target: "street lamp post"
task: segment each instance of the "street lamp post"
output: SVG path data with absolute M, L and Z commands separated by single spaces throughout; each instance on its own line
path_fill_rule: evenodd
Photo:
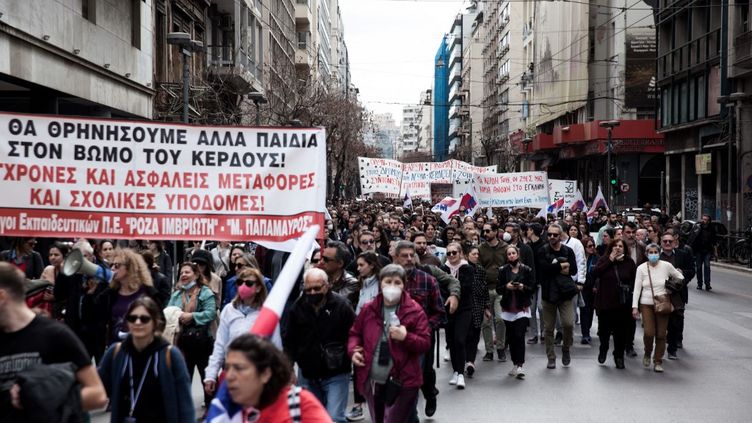
M 254 91 L 248 94 L 248 99 L 254 103 L 256 109 L 255 126 L 261 126 L 260 115 L 260 104 L 266 104 L 268 101 L 262 93 L 257 91 Z
M 611 170 L 613 145 L 612 140 L 612 128 L 620 126 L 620 121 L 616 120 L 611 120 L 609 121 L 603 121 L 599 122 L 599 126 L 607 128 L 608 132 L 607 149 L 607 167 L 609 174 L 609 179 L 613 177 L 610 173 Z M 609 207 L 613 208 L 613 193 L 615 188 L 613 187 L 614 183 L 609 180 L 610 184 L 610 187 L 608 195 L 609 201 L 608 200 Z
M 189 99 L 190 77 L 190 68 L 189 57 L 191 57 L 193 52 L 201 51 L 203 48 L 203 43 L 200 41 L 192 40 L 189 34 L 184 32 L 172 32 L 167 34 L 166 40 L 168 44 L 176 45 L 181 48 L 181 52 L 183 57 L 183 114 L 182 119 L 184 123 L 189 123 Z
M 529 146 L 532 142 L 533 140 L 531 137 L 527 136 L 522 140 L 522 143 L 524 147 L 525 152 L 525 156 L 527 156 L 529 152 Z M 524 171 L 522 168 L 521 171 Z

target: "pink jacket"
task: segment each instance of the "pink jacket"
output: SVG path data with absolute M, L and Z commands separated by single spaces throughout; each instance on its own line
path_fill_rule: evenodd
M 420 356 L 430 348 L 430 329 L 426 315 L 420 305 L 411 298 L 407 292 L 403 291 L 401 302 L 397 312 L 400 324 L 406 327 L 407 335 L 404 341 L 388 340 L 393 361 L 393 365 L 390 375 L 398 378 L 405 388 L 418 388 L 423 384 Z M 358 345 L 364 348 L 365 366 L 361 367 L 355 367 L 357 375 L 357 381 L 361 383 L 362 392 L 365 392 L 367 380 L 369 376 L 375 351 L 382 334 L 384 318 L 382 316 L 383 298 L 380 293 L 374 300 L 366 304 L 357 317 L 349 333 L 348 354 L 352 357 L 354 350 Z

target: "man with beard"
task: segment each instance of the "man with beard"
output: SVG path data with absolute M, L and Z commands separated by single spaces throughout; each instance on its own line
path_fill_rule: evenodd
M 423 385 L 421 389 L 426 400 L 425 411 L 426 416 L 431 417 L 435 413 L 437 404 L 436 398 L 439 392 L 436 388 L 436 374 L 433 368 L 433 356 L 435 349 L 435 332 L 441 324 L 446 322 L 446 315 L 437 280 L 429 274 L 415 267 L 415 245 L 408 241 L 399 241 L 395 247 L 396 264 L 400 265 L 405 269 L 407 276 L 405 287 L 411 298 L 421 305 L 427 317 L 432 330 L 431 345 L 428 351 L 423 357 Z
M 498 270 L 506 261 L 506 251 L 508 244 L 498 238 L 499 226 L 493 223 L 486 223 L 483 227 L 483 236 L 485 240 L 479 247 L 479 262 L 486 272 L 487 286 L 492 307 L 492 316 L 483 320 L 482 331 L 486 352 L 482 361 L 492 361 L 494 349 L 493 334 L 492 330 L 495 330 L 496 338 L 496 350 L 499 362 L 506 362 L 505 339 L 506 330 L 503 320 L 499 318 L 501 314 L 500 297 L 496 290 L 498 275 Z
M 428 252 L 428 248 L 427 239 L 425 233 L 421 232 L 417 232 L 412 235 L 410 241 L 415 244 L 416 254 L 422 265 L 431 265 L 439 267 L 441 266 L 441 262 L 436 256 Z
M 618 226 L 618 217 L 617 213 L 613 212 L 609 212 L 607 221 L 605 225 L 600 228 L 598 232 L 597 245 L 603 244 L 602 237 L 603 232 L 607 229 L 616 229 Z
M 669 317 L 667 337 L 667 347 L 668 359 L 673 360 L 677 360 L 677 349 L 683 347 L 683 335 L 685 306 L 688 302 L 688 286 L 695 274 L 694 264 L 691 255 L 684 249 L 679 247 L 678 238 L 675 234 L 667 233 L 661 237 L 661 245 L 662 249 L 660 259 L 670 263 L 683 274 L 684 278 L 681 291 L 676 294 L 672 294 L 672 302 L 675 306 L 675 310 Z M 675 295 L 678 297 L 678 301 L 673 300 Z
M 538 288 L 531 299 L 531 314 L 530 325 L 532 336 L 526 341 L 530 344 L 535 344 L 539 341 L 538 334 L 543 332 L 542 323 L 539 329 L 539 321 L 537 317 L 539 308 L 540 286 L 539 284 Z M 531 223 L 527 229 L 527 237 L 530 241 L 529 245 L 536 258 L 540 248 L 545 244 L 541 237 L 543 230 L 543 226 L 538 223 Z M 540 282 L 541 274 L 540 269 L 535 268 L 536 280 Z

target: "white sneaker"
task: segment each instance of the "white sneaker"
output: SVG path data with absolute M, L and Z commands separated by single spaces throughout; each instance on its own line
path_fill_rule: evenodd
M 450 385 L 457 385 L 459 376 L 458 372 L 454 372 L 449 382 Z M 463 383 L 464 381 L 464 376 L 463 378 Z
M 518 368 L 517 366 L 513 366 L 511 370 L 509 371 L 508 375 L 514 377 L 518 375 Z
M 465 389 L 465 382 L 464 375 L 460 374 L 459 374 L 457 379 L 457 383 L 456 384 L 458 389 Z
M 517 373 L 516 378 L 519 379 L 524 379 L 525 375 L 525 374 L 524 370 L 522 366 L 520 366 L 516 368 Z

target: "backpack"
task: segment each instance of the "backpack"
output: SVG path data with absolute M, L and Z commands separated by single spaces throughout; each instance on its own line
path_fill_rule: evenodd
M 167 348 L 165 359 L 165 363 L 168 370 L 171 370 L 172 357 L 171 356 L 172 345 L 168 345 Z M 115 348 L 113 352 L 113 361 L 119 352 L 122 346 L 122 342 L 118 342 L 115 346 Z

